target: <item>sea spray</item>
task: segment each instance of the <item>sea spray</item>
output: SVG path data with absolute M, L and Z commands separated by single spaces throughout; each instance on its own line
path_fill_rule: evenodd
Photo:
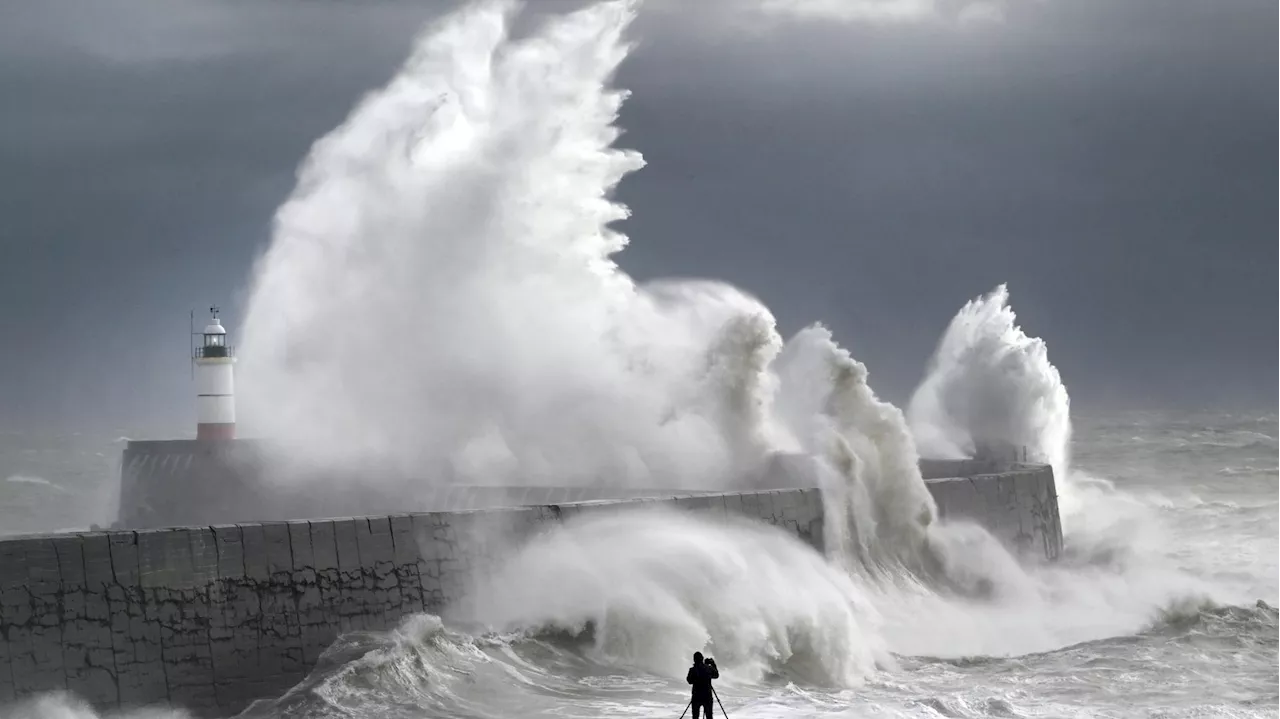
M 88 702 L 70 692 L 51 692 L 9 705 L 0 705 L 0 715 L 7 719 L 194 719 L 193 715 L 183 709 L 156 708 L 136 709 L 124 712 L 98 712 Z
M 325 477 L 395 486 L 412 507 L 415 482 L 450 480 L 476 484 L 537 484 L 726 489 L 783 480 L 768 474 L 779 456 L 802 454 L 831 506 L 831 548 L 864 567 L 918 563 L 933 510 L 901 412 L 874 397 L 864 368 L 818 327 L 783 342 L 768 307 L 740 289 L 711 280 L 635 283 L 612 260 L 628 239 L 610 225 L 628 214 L 610 195 L 621 178 L 644 165 L 639 153 L 615 148 L 617 114 L 626 93 L 609 85 L 629 47 L 622 37 L 636 10 L 632 2 L 605 2 L 549 19 L 525 37 L 511 37 L 510 24 L 519 4 L 489 1 L 471 5 L 429 28 L 393 81 L 364 100 L 341 126 L 315 144 L 301 171 L 297 188 L 277 214 L 272 244 L 257 266 L 245 324 L 241 363 L 247 418 L 286 450 L 273 480 L 309 482 L 322 492 Z
M 1118 537 L 1154 532 L 1147 512 L 1134 513 L 1135 504 L 1114 493 L 1114 486 L 1106 480 L 1070 470 L 1071 415 L 1069 395 L 1056 367 L 1050 362 L 1045 341 L 1024 333 L 1010 304 L 1008 287 L 1002 283 L 988 293 L 965 303 L 949 323 L 929 363 L 926 374 L 909 401 L 906 415 L 915 442 L 927 456 L 943 458 L 964 458 L 991 455 L 1049 464 L 1053 467 L 1065 533 L 1074 534 L 1066 552 L 1078 556 L 1126 551 Z M 1125 525 L 1124 519 L 1138 520 Z
M 913 436 L 924 455 L 941 458 L 963 458 L 985 453 L 1001 453 L 1051 465 L 1060 484 L 1067 482 L 1071 431 L 1069 396 L 1056 368 L 1050 363 L 1045 341 L 1028 335 L 1017 325 L 1006 285 L 1001 284 L 989 293 L 966 303 L 952 320 L 941 338 L 923 379 L 911 397 L 906 413 Z
M 468 7 L 430 29 L 394 81 L 365 100 L 342 126 L 314 146 L 295 193 L 280 211 L 271 247 L 257 269 L 243 343 L 246 395 L 262 402 L 254 416 L 288 449 L 291 463 L 340 469 L 364 482 L 389 481 L 366 470 L 374 464 L 426 481 L 448 476 L 468 483 L 613 485 L 721 489 L 785 482 L 824 489 L 826 548 L 848 581 L 931 582 L 950 568 L 964 569 L 948 586 L 982 591 L 981 563 L 965 565 L 930 535 L 937 511 L 919 473 L 914 441 L 901 412 L 871 391 L 867 371 L 818 324 L 783 342 L 767 307 L 740 289 L 710 280 L 634 283 L 611 259 L 628 240 L 609 225 L 628 213 L 609 197 L 618 181 L 644 164 L 638 153 L 614 149 L 616 115 L 626 94 L 608 85 L 627 48 L 621 37 L 635 10 L 629 3 L 604 3 L 552 19 L 525 38 L 508 36 L 514 3 L 487 2 Z M 671 647 L 630 659 L 646 665 L 667 661 L 714 627 L 697 618 L 672 629 Z M 757 650 L 783 652 L 783 641 L 766 632 Z M 789 456 L 800 477 L 769 476 Z M 870 665 L 864 657 L 835 675 L 859 675 Z M 568 585 L 552 584 L 542 606 L 556 606 L 554 593 Z M 617 571 L 638 572 L 640 568 L 617 556 Z M 412 482 L 404 487 L 404 505 L 414 504 Z M 296 481 L 317 481 L 303 470 Z
M 955 458 L 1003 452 L 1053 466 L 1065 538 L 1065 552 L 1056 564 L 1020 567 L 982 530 L 954 522 L 935 527 L 928 535 L 929 554 L 939 565 L 938 582 L 922 583 L 915 577 L 899 577 L 880 605 L 886 608 L 886 634 L 895 650 L 938 655 L 1017 653 L 1039 651 L 1134 631 L 1167 607 L 1210 600 L 1227 601 L 1212 585 L 1186 572 L 1169 558 L 1170 534 L 1157 506 L 1108 480 L 1071 466 L 1069 447 L 1072 432 L 1069 396 L 1042 340 L 1026 335 L 1016 322 L 1005 285 L 965 304 L 946 329 L 924 379 L 911 398 L 907 415 L 916 443 L 930 456 Z M 938 588 L 957 589 L 961 595 L 984 598 L 981 603 L 958 602 Z
M 526 544 L 477 586 L 465 602 L 456 607 L 452 617 L 500 632 L 537 634 L 552 630 L 582 639 L 590 656 L 603 663 L 671 677 L 682 670 L 693 651 L 711 652 L 739 683 L 757 681 L 768 675 L 783 675 L 809 683 L 842 686 L 854 685 L 879 666 L 894 664 L 878 636 L 878 617 L 855 578 L 833 567 L 823 556 L 783 530 L 738 518 L 726 519 L 658 509 L 635 509 L 616 513 L 578 517 Z
M 828 547 L 849 552 L 844 561 L 856 560 L 863 570 L 885 563 L 920 569 L 925 534 L 936 513 L 935 503 L 921 479 L 914 443 L 899 409 L 878 399 L 867 383 L 867 369 L 836 344 L 826 329 L 817 324 L 798 333 L 785 346 L 777 364 L 781 382 L 777 410 L 807 453 L 824 460 L 816 465 L 828 506 Z
M 685 292 L 686 309 L 661 304 L 633 284 L 609 259 L 626 241 L 607 224 L 626 216 L 626 208 L 606 198 L 623 175 L 643 165 L 638 154 L 610 147 L 619 132 L 612 124 L 624 94 L 606 86 L 627 48 L 620 38 L 634 11 L 630 3 L 606 3 L 553 19 L 531 37 L 513 41 L 507 31 L 516 3 L 488 2 L 466 8 L 427 32 L 395 81 L 363 102 L 343 126 L 315 145 L 294 195 L 280 210 L 271 247 L 259 265 L 244 329 L 243 370 L 264 431 L 289 449 L 292 462 L 358 468 L 372 457 L 419 477 L 451 474 L 461 481 L 576 484 L 618 481 L 613 470 L 627 466 L 638 484 L 701 486 L 723 480 L 729 443 L 698 389 L 715 333 L 737 316 L 768 313 L 758 302 L 729 288 L 704 286 Z
M 929 457 L 958 458 L 994 454 L 1053 466 L 1064 530 L 1071 539 L 1066 550 L 1077 555 L 1119 551 L 1128 554 L 1118 537 L 1154 532 L 1153 518 L 1123 493 L 1117 495 L 1113 482 L 1070 467 L 1071 420 L 1069 395 L 1056 367 L 1050 361 L 1045 341 L 1025 334 L 1009 304 L 1009 290 L 1003 283 L 990 292 L 963 305 L 944 332 L 923 379 L 911 397 L 906 416 L 917 444 Z

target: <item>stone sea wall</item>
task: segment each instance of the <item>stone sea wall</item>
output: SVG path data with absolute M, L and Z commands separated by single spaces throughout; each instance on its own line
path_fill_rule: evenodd
M 508 544 L 493 537 L 516 540 L 580 514 L 611 511 L 648 504 L 722 515 L 745 515 L 782 527 L 821 549 L 823 504 L 817 490 L 782 490 L 751 493 L 588 503 L 488 510 L 23 537 L 0 542 L 0 704 L 47 691 L 68 690 L 104 709 L 160 705 L 180 706 L 207 717 L 237 712 L 254 699 L 279 694 L 300 681 L 340 632 L 388 629 L 409 614 L 440 611 L 463 596 L 471 572 L 483 569 Z
M 822 551 L 824 503 L 817 489 L 787 489 L 646 499 L 615 500 L 492 509 L 29 536 L 0 540 L 0 709 L 15 698 L 68 689 L 102 709 L 126 708 L 157 704 L 181 706 L 205 717 L 232 714 L 254 699 L 278 695 L 301 680 L 340 632 L 389 629 L 408 614 L 439 613 L 465 596 L 469 578 L 492 562 L 512 543 L 581 515 L 653 505 L 714 515 L 741 515 L 781 527 Z M 967 519 L 985 526 L 1007 545 L 1041 559 L 1055 559 L 1063 547 L 1053 475 L 1049 467 L 1027 466 L 1003 473 L 927 481 L 944 520 Z
M 930 479 L 925 482 L 937 505 L 941 520 L 969 520 L 983 527 L 1006 546 L 1027 557 L 1052 561 L 1058 559 L 1063 549 L 1063 535 L 1054 475 L 1051 467 L 1046 465 L 1022 465 L 1003 472 L 971 476 Z
M 406 511 L 436 512 L 498 507 L 561 504 L 606 499 L 664 498 L 677 495 L 710 494 L 686 488 L 639 488 L 620 486 L 497 486 L 464 484 L 446 473 L 428 479 L 400 475 L 394 468 L 363 464 L 360 475 L 379 481 L 354 481 L 345 471 L 309 469 L 296 482 L 281 479 L 282 465 L 272 461 L 272 444 L 261 440 L 212 441 L 184 440 L 130 441 L 122 456 L 117 530 L 398 513 Z M 960 487 L 936 486 L 933 480 L 994 475 L 1022 476 L 1013 456 L 989 454 L 980 459 L 919 459 L 919 468 L 945 513 L 955 497 L 957 507 L 972 515 L 975 504 Z M 753 490 L 815 487 L 816 478 L 806 472 L 804 458 L 780 456 L 757 481 L 744 487 Z M 1002 526 L 1010 523 L 1001 494 L 983 505 L 976 518 L 985 525 L 998 516 Z M 1040 498 L 1041 505 L 1054 493 L 1052 476 L 1018 489 Z
M 361 474 L 379 481 L 354 481 L 348 472 L 307 469 L 305 481 L 286 481 L 275 475 L 283 466 L 272 462 L 271 444 L 258 440 L 247 439 L 230 441 L 169 440 L 129 442 L 122 456 L 118 519 L 114 529 L 140 529 L 236 522 L 289 520 L 322 517 L 387 514 L 406 511 L 453 511 L 484 508 L 560 504 L 605 499 L 653 498 L 710 493 L 678 488 L 637 488 L 614 486 L 508 486 L 460 484 L 447 474 L 426 479 L 400 475 L 393 467 L 363 466 Z

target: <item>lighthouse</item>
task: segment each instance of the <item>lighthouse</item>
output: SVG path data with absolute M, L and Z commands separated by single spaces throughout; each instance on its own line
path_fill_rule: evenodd
M 233 349 L 227 341 L 227 334 L 218 317 L 218 308 L 214 307 L 209 309 L 212 315 L 210 322 L 198 336 L 202 338 L 193 356 L 197 391 L 197 440 L 229 440 L 235 437 L 235 409 L 233 369 L 235 360 Z

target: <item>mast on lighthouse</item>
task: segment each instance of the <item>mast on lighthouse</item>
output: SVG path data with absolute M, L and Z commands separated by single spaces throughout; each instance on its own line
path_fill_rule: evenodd
M 211 307 L 210 311 L 212 315 L 210 322 L 199 335 L 202 339 L 193 356 L 197 389 L 197 440 L 229 440 L 235 438 L 235 409 L 233 368 L 235 360 L 233 349 L 227 342 L 227 334 L 220 321 L 217 307 Z

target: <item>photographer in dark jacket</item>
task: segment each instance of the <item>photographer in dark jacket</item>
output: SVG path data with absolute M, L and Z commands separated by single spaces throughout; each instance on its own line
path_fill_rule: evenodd
M 707 658 L 705 662 L 701 652 L 695 652 L 693 659 L 693 666 L 688 670 L 687 681 L 692 687 L 692 699 L 691 703 L 693 719 L 699 719 L 699 713 L 700 707 L 705 713 L 706 719 L 712 719 L 713 692 L 711 680 L 719 678 L 719 673 L 714 658 Z

